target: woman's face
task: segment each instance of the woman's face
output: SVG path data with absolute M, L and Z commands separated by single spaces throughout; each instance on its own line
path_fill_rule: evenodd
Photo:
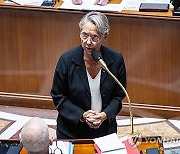
M 102 43 L 105 39 L 104 40 L 104 36 L 102 36 L 102 35 L 98 33 L 96 26 L 92 23 L 90 22 L 86 22 L 88 23 L 84 24 L 80 33 L 80 37 L 82 46 L 85 52 L 89 54 L 94 50 L 98 52 L 100 52 L 100 48 Z

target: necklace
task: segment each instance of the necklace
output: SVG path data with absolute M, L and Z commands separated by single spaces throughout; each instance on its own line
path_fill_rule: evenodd
M 95 62 L 92 62 L 88 61 L 86 57 L 84 57 L 84 62 L 90 66 L 94 67 L 99 63 Z
M 87 61 L 84 62 L 93 67 L 94 67 L 98 64 L 96 63 L 91 63 Z
M 91 55 L 92 52 L 84 51 L 89 55 Z

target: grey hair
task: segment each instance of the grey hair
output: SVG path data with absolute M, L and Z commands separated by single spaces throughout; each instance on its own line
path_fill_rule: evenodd
M 104 35 L 109 34 L 110 29 L 108 19 L 103 13 L 97 12 L 90 12 L 88 13 L 80 20 L 79 25 L 80 30 L 82 30 L 83 25 L 90 21 L 92 23 L 97 27 L 97 31 L 104 36 Z
M 35 154 L 41 153 L 49 149 L 49 136 L 48 127 L 46 123 L 41 119 L 36 117 L 37 118 L 33 118 L 26 123 L 21 132 L 21 138 L 23 146 L 24 146 L 29 153 L 37 153 Z

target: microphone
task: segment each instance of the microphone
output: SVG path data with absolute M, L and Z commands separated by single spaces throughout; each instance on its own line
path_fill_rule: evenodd
M 95 52 L 97 51 L 92 51 L 91 55 L 96 62 L 100 63 L 100 64 L 105 70 L 109 70 L 106 64 L 103 60 L 100 54 L 101 53 Z
M 101 65 L 101 67 L 107 71 L 110 76 L 111 74 L 111 76 L 118 84 L 124 92 L 127 98 L 129 105 L 130 119 L 131 131 L 131 135 L 135 134 L 134 133 L 133 122 L 133 115 L 131 107 L 131 105 L 130 101 L 129 96 L 126 90 L 116 77 L 114 76 L 108 68 L 106 64 L 103 60 L 100 54 L 101 53 L 95 52 L 97 51 L 92 51 L 91 55 L 93 59 Z

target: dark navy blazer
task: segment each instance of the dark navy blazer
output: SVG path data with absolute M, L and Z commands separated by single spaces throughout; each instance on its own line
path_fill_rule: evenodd
M 91 95 L 87 76 L 86 69 L 83 59 L 83 49 L 81 45 L 64 53 L 60 58 L 58 62 L 55 70 L 51 93 L 55 106 L 58 111 L 57 124 L 57 130 L 66 135 L 70 138 L 94 138 L 110 134 L 111 133 L 117 132 L 116 116 L 120 111 L 122 107 L 122 100 L 125 96 L 125 95 L 121 88 L 107 72 L 103 69 L 101 69 L 100 90 L 101 95 L 102 99 L 102 111 L 107 114 L 108 119 L 104 121 L 98 129 L 90 128 L 85 122 L 81 122 L 80 119 L 84 112 L 91 109 Z M 103 59 L 107 65 L 109 69 L 118 79 L 125 88 L 126 86 L 126 72 L 124 60 L 121 53 L 115 51 L 111 49 L 101 45 Z

